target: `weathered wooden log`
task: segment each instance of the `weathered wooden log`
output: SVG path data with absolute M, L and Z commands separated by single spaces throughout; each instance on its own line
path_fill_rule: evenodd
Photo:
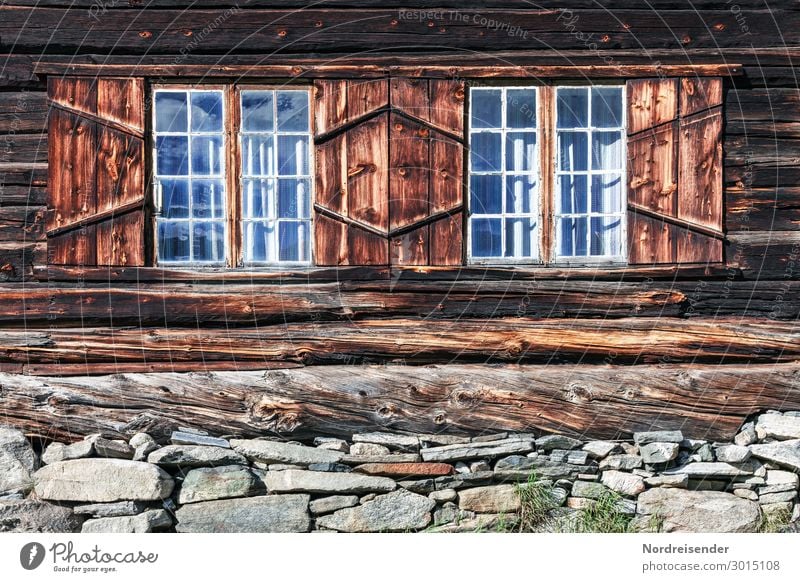
M 686 437 L 714 440 L 729 440 L 748 415 L 763 409 L 799 409 L 800 395 L 796 388 L 800 364 L 778 364 L 761 366 L 664 365 L 660 366 L 520 366 L 451 365 L 436 367 L 390 366 L 335 366 L 259 372 L 137 374 L 53 379 L 0 373 L 0 413 L 4 422 L 46 439 L 75 440 L 99 430 L 126 436 L 138 430 L 150 431 L 162 438 L 176 426 L 196 427 L 217 434 L 256 436 L 275 433 L 298 438 L 322 434 L 346 436 L 365 430 L 468 433 L 503 430 L 559 432 L 589 438 L 627 438 L 634 430 L 681 429 Z
M 643 363 L 740 362 L 757 363 L 794 361 L 800 359 L 800 330 L 795 323 L 759 319 L 711 319 L 641 318 L 605 320 L 504 318 L 484 320 L 462 319 L 457 320 L 383 319 L 367 321 L 296 323 L 242 329 L 96 328 L 0 331 L 0 362 L 25 364 L 26 373 L 37 375 L 95 374 L 139 371 L 128 364 L 171 366 L 172 371 L 203 370 L 203 364 L 221 369 L 223 361 L 235 367 L 360 363 L 403 362 L 411 364 L 466 362 L 493 363 Z

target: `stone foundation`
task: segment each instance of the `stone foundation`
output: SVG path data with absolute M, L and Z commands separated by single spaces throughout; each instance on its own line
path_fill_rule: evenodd
M 268 437 L 256 439 L 221 438 L 190 431 L 173 432 L 170 443 L 160 443 L 140 432 L 127 442 L 96 434 L 74 444 L 52 443 L 38 452 L 19 430 L 0 427 L 0 531 L 31 532 L 233 532 L 604 531 L 727 532 L 794 531 L 799 530 L 798 477 L 800 470 L 800 412 L 769 412 L 744 425 L 732 444 L 686 439 L 679 430 L 635 433 L 633 441 L 582 441 L 568 436 L 502 433 L 472 437 L 378 433 L 355 434 L 349 441 L 321 436 L 310 442 L 290 442 Z

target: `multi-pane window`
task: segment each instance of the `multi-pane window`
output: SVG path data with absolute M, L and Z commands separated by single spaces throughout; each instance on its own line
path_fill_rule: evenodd
M 470 93 L 469 256 L 472 263 L 513 262 L 546 263 L 616 262 L 625 260 L 625 161 L 624 99 L 623 86 L 565 87 L 474 87 Z M 553 137 L 554 143 L 547 149 L 536 143 L 538 132 Z M 551 191 L 542 190 L 541 184 L 548 184 Z
M 312 197 L 309 91 L 301 89 L 242 89 L 234 92 L 227 89 L 169 89 L 156 89 L 154 96 L 154 175 L 156 199 L 157 258 L 160 264 L 308 264 L 311 259 L 311 213 Z M 232 149 L 230 135 L 238 136 L 238 148 Z M 227 106 L 232 94 L 235 105 Z M 238 116 L 230 113 L 236 107 Z
M 557 145 L 555 224 L 555 258 L 565 260 L 596 257 L 619 260 L 623 257 L 625 142 L 623 126 L 623 100 L 621 87 L 558 87 L 556 98 L 556 123 Z
M 155 158 L 155 175 L 158 212 L 157 243 L 159 261 L 163 263 L 177 263 L 184 262 L 218 264 L 225 262 L 226 182 L 224 108 L 223 92 L 219 90 L 190 91 L 158 90 L 155 94 L 155 113 L 154 126 L 156 153 Z
M 470 137 L 470 255 L 475 262 L 495 259 L 537 261 L 539 256 L 537 225 L 539 217 L 538 194 L 538 173 L 536 88 L 475 88 L 471 92 Z
M 243 209 L 243 241 L 244 259 L 246 263 L 309 262 L 311 257 L 311 184 L 309 112 L 309 93 L 301 90 L 242 90 L 241 95 L 241 130 Z

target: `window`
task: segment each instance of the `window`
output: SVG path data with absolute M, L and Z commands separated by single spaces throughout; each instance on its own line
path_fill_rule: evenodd
M 308 264 L 311 259 L 311 150 L 309 96 L 308 90 L 255 88 L 191 89 L 158 88 L 154 96 L 154 175 L 156 196 L 157 256 L 159 264 L 239 265 Z M 233 106 L 228 106 L 230 94 L 234 95 Z
M 620 262 L 625 260 L 625 159 L 624 98 L 622 86 L 565 87 L 474 87 L 470 92 L 469 219 L 469 256 L 472 263 L 567 263 Z M 555 160 L 543 159 L 547 150 L 536 145 L 544 126 L 549 126 L 545 135 L 554 135 Z M 540 184 L 553 184 L 553 192 L 542 190 Z M 556 96 L 543 102 L 543 93 Z

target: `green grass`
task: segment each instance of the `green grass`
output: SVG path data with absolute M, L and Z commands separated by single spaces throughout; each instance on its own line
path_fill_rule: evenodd
M 629 525 L 633 517 L 620 511 L 621 496 L 614 492 L 608 491 L 601 496 L 596 502 L 583 509 L 579 510 L 574 529 L 574 533 L 629 533 Z
M 786 509 L 778 509 L 762 515 L 762 522 L 759 529 L 759 533 L 783 533 L 788 527 L 790 525 L 792 512 Z

